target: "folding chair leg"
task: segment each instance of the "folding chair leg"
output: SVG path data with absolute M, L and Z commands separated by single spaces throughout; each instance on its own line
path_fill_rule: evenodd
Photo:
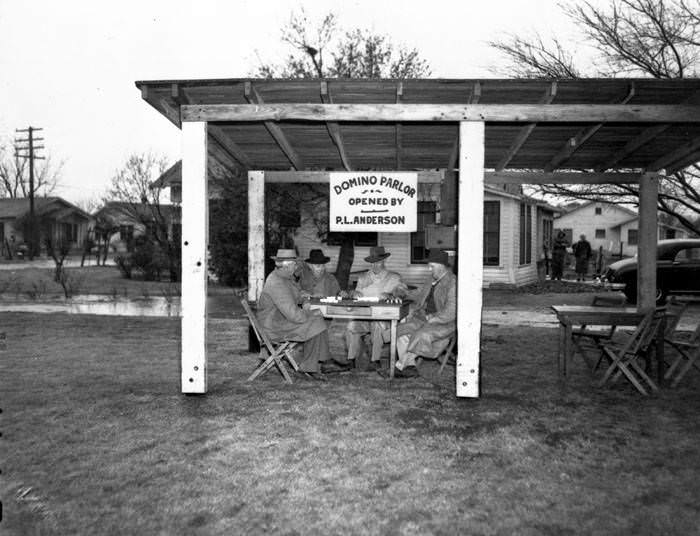
M 625 363 L 620 363 L 619 366 L 621 371 L 640 393 L 646 396 L 648 394 L 647 392 L 639 381 L 630 370 Z
M 700 351 L 699 351 L 694 354 L 689 355 L 684 352 L 683 353 L 687 360 L 672 383 L 672 387 L 676 387 L 680 381 L 689 370 L 693 367 L 698 368 L 695 362 Z M 680 361 L 680 359 L 676 362 Z
M 658 388 L 656 384 L 646 373 L 636 361 L 637 360 L 631 360 L 630 364 L 641 378 L 648 384 L 652 391 L 657 392 Z

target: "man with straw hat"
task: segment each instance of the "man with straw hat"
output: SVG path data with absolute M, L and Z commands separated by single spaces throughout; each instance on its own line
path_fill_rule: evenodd
M 457 301 L 456 296 L 456 278 L 449 265 L 447 252 L 435 249 L 429 251 L 428 264 L 432 274 L 422 286 L 408 295 L 413 301 L 407 321 L 397 326 L 397 350 L 398 356 L 395 377 L 402 378 L 417 376 L 418 372 L 415 366 L 415 359 L 419 356 L 426 358 L 435 359 L 444 351 L 449 342 L 449 338 L 456 330 Z
M 323 378 L 319 362 L 327 361 L 330 357 L 328 335 L 326 322 L 320 312 L 298 307 L 302 300 L 300 288 L 293 279 L 298 260 L 295 249 L 278 249 L 277 254 L 271 258 L 275 261 L 275 269 L 267 278 L 258 302 L 257 316 L 262 327 L 274 342 L 289 341 L 303 342 L 303 355 L 299 363 L 300 370 L 317 379 Z
M 388 299 L 405 295 L 408 289 L 398 273 L 387 270 L 385 266 L 385 259 L 391 255 L 381 247 L 371 247 L 369 256 L 363 259 L 371 265 L 369 270 L 358 279 L 356 290 L 350 293 L 350 297 L 377 297 L 381 299 Z M 346 342 L 348 349 L 348 359 L 353 360 L 361 354 L 363 345 L 362 339 L 364 335 L 371 334 L 371 360 L 368 369 L 377 370 L 380 364 L 381 351 L 384 343 L 383 331 L 389 327 L 390 323 L 385 321 L 364 321 L 352 320 L 346 328 Z

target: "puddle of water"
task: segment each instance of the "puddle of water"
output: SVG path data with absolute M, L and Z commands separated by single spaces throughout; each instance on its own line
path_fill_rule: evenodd
M 82 295 L 73 299 L 39 303 L 28 300 L 17 300 L 12 302 L 4 301 L 0 304 L 0 312 L 60 313 L 105 315 L 124 316 L 139 316 L 180 317 L 180 297 L 154 297 L 146 299 L 113 299 L 109 297 L 98 295 Z

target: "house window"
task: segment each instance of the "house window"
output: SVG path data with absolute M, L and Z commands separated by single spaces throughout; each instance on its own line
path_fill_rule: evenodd
M 483 243 L 483 265 L 490 266 L 497 266 L 501 263 L 499 254 L 500 248 L 500 201 L 484 201 Z
M 604 229 L 596 229 L 595 232 L 595 238 L 598 239 L 605 239 L 606 237 L 606 230 Z
M 666 229 L 665 234 L 665 238 L 668 239 L 675 239 L 676 237 L 676 230 L 674 229 Z
M 120 236 L 120 240 L 126 242 L 131 242 L 133 238 L 134 226 L 132 225 L 120 225 L 119 230 Z
M 532 263 L 532 205 L 522 204 L 520 206 L 520 242 L 519 261 L 521 265 Z
M 602 213 L 602 208 L 600 207 L 595 207 L 595 215 L 601 215 Z
M 418 201 L 417 206 L 417 231 L 412 233 L 410 238 L 411 244 L 411 263 L 423 263 L 427 262 L 428 252 L 426 248 L 425 233 L 425 229 L 426 225 L 436 223 L 436 201 Z
M 628 232 L 628 245 L 637 245 L 638 243 L 638 230 L 636 229 L 629 229 Z
M 326 243 L 330 246 L 342 246 L 343 236 L 348 234 L 352 236 L 355 246 L 362 247 L 372 247 L 377 245 L 378 241 L 378 233 L 356 232 L 352 233 L 330 232 L 327 235 Z

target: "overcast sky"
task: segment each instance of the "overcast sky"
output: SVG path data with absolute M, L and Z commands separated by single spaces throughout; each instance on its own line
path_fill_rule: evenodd
M 134 80 L 248 77 L 260 57 L 266 60 L 280 60 L 288 51 L 280 40 L 280 30 L 289 19 L 290 13 L 301 5 L 311 17 L 334 11 L 342 28 L 366 28 L 390 36 L 394 43 L 417 47 L 431 66 L 434 77 L 465 78 L 494 78 L 493 68 L 503 61 L 486 43 L 506 33 L 538 32 L 580 42 L 581 36 L 554 0 L 427 1 L 331 0 L 226 0 L 122 0 L 115 2 L 76 0 L 0 0 L 0 137 L 5 141 L 14 139 L 14 128 L 44 127 L 45 153 L 64 162 L 61 187 L 56 193 L 74 201 L 101 195 L 112 175 L 132 153 L 150 150 L 164 155 L 173 162 L 180 158 L 180 131 L 141 99 Z

